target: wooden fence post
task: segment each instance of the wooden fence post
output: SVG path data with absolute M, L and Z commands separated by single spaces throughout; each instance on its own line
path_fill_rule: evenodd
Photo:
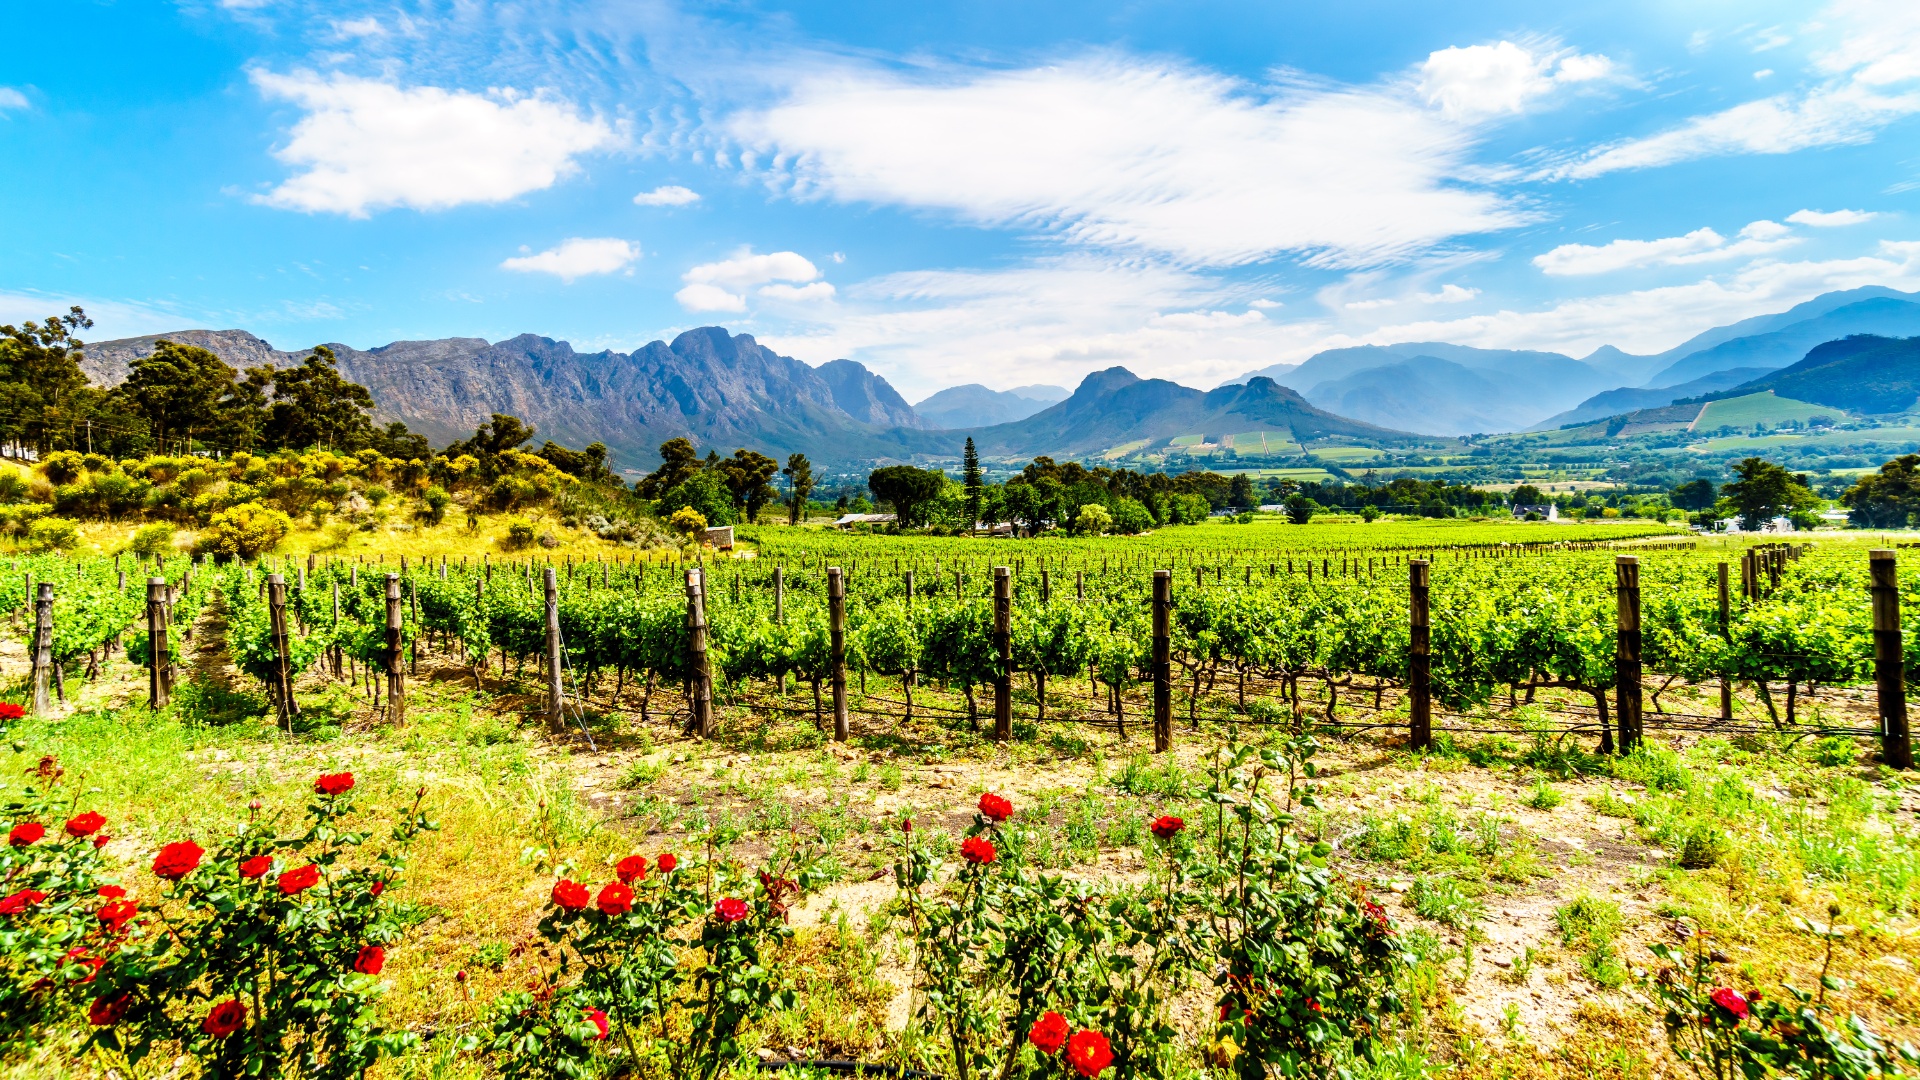
M 995 741 L 1004 742 L 1011 738 L 1011 696 L 1012 674 L 1011 613 L 1012 584 L 1011 571 L 1008 566 L 995 566 L 993 570 L 993 642 L 996 659 L 994 690 Z
M 166 586 L 164 578 L 151 577 L 147 586 L 147 616 L 149 664 L 149 702 L 151 710 L 164 708 L 169 702 L 170 686 L 166 661 L 168 629 L 165 613 L 164 595 Z
M 1642 673 L 1641 650 L 1642 640 L 1638 557 L 1628 555 L 1616 556 L 1616 706 L 1620 754 L 1630 754 L 1640 743 L 1642 731 Z
M 704 571 L 696 566 L 685 570 L 685 579 L 691 670 L 688 681 L 689 715 L 687 727 L 688 733 L 704 739 L 710 736 L 712 725 L 712 690 L 710 661 L 708 653 L 708 627 L 704 612 Z
M 849 723 L 847 698 L 845 640 L 846 626 L 845 603 L 845 579 L 840 567 L 829 567 L 827 573 L 830 626 L 830 681 L 834 715 L 834 740 L 845 743 L 849 737 Z
M 1718 592 L 1718 630 L 1723 639 L 1730 636 L 1730 566 L 1723 561 L 1718 564 L 1717 576 Z M 1732 704 L 1732 681 L 1724 675 L 1720 678 L 1720 718 L 1724 721 L 1731 721 L 1733 717 Z
M 1898 770 L 1912 768 L 1912 752 L 1906 712 L 1903 661 L 1903 647 L 1896 568 L 1896 556 L 1893 550 L 1877 549 L 1870 552 L 1870 576 L 1873 610 L 1874 663 L 1881 731 L 1883 763 Z
M 292 718 L 298 713 L 292 694 L 288 631 L 286 619 L 287 588 L 283 575 L 276 573 L 268 577 L 268 594 L 271 644 L 274 650 L 274 669 L 273 692 L 281 723 L 288 733 L 292 734 Z
M 550 735 L 557 736 L 564 732 L 564 686 L 561 674 L 561 647 L 558 606 L 558 582 L 556 569 L 549 564 L 544 571 L 544 654 L 548 686 L 546 718 Z
M 1152 587 L 1152 646 L 1153 716 L 1155 753 L 1169 752 L 1172 748 L 1171 627 L 1171 570 L 1154 570 Z
M 53 635 L 53 616 L 54 586 L 50 583 L 42 582 L 38 586 L 35 602 L 35 627 L 32 644 L 31 674 L 32 710 L 35 716 L 47 716 L 50 710 L 49 685 L 52 674 L 51 644 Z
M 1425 750 L 1431 747 L 1431 681 L 1430 562 L 1425 559 L 1409 560 L 1410 634 L 1409 647 L 1410 749 Z
M 1045 604 L 1050 602 L 1050 571 L 1044 568 L 1040 570 L 1040 582 L 1041 602 Z
M 388 720 L 397 726 L 405 723 L 405 671 L 402 647 L 403 628 L 399 574 L 389 573 L 386 577 L 385 603 L 386 608 L 385 647 L 387 672 Z

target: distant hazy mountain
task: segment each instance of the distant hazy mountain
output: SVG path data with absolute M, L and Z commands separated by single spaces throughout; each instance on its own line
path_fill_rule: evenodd
M 1297 393 L 1265 377 L 1204 392 L 1164 380 L 1139 378 L 1122 366 L 1091 373 L 1067 400 L 1020 421 L 953 435 L 971 434 L 981 454 L 994 457 L 1023 457 L 1038 454 L 1073 455 L 1096 452 L 1142 439 L 1152 442 L 1194 433 L 1237 433 L 1258 430 L 1287 433 L 1294 442 L 1334 437 L 1351 439 L 1373 445 L 1406 445 L 1423 441 L 1417 436 L 1351 420 L 1315 407 Z
M 1858 334 L 1905 336 L 1920 334 L 1920 305 L 1902 293 L 1858 300 L 1788 322 L 1780 322 L 1780 315 L 1763 331 L 1731 338 L 1683 355 L 1648 380 L 1650 387 L 1670 386 L 1696 379 L 1714 372 L 1739 367 L 1778 369 L 1798 362 L 1816 345 Z
M 1222 382 L 1220 386 L 1244 384 L 1257 377 L 1271 378 L 1282 385 L 1289 385 L 1287 378 L 1291 373 L 1299 368 L 1300 364 L 1276 363 L 1244 374 L 1236 378 Z
M 1900 413 L 1913 410 L 1920 395 L 1920 336 L 1901 339 L 1864 335 L 1826 342 L 1811 349 L 1802 361 L 1734 388 L 1729 394 L 1769 391 L 1779 396 L 1859 413 L 1876 414 Z
M 1731 388 L 1768 374 L 1765 368 L 1736 368 L 1714 373 L 1684 384 L 1658 389 L 1627 387 L 1606 391 L 1589 398 L 1573 409 L 1541 421 L 1533 430 L 1549 430 L 1576 423 L 1583 423 L 1639 410 L 1662 407 L 1675 401 Z
M 1063 387 L 1040 384 L 1019 387 L 1006 391 L 996 391 L 980 384 L 966 384 L 941 390 L 913 406 L 913 410 L 929 428 L 956 429 L 988 426 L 1021 420 L 1071 396 Z
M 868 461 L 905 455 L 903 436 L 919 425 L 910 408 L 886 381 L 853 361 L 837 361 L 818 369 L 766 349 L 748 335 L 731 336 L 721 327 L 685 331 L 670 343 L 656 341 L 632 352 L 576 353 L 569 344 L 529 334 L 493 344 L 474 337 L 398 343 L 364 351 L 333 343 L 343 376 L 370 388 L 379 420 L 401 420 L 439 445 L 467 436 L 493 412 L 512 413 L 532 423 L 541 437 L 577 446 L 593 441 L 605 442 L 623 467 L 652 467 L 660 443 L 680 435 L 725 454 L 740 446 L 779 456 L 799 450 L 825 463 Z M 85 368 L 98 382 L 119 382 L 133 357 L 148 353 L 161 337 L 208 348 L 237 367 L 269 363 L 282 366 L 298 363 L 307 351 L 282 351 L 244 331 L 185 331 L 88 345 Z
M 1668 362 L 1655 355 L 1641 355 L 1627 353 L 1611 345 L 1604 345 L 1579 360 L 1624 385 L 1639 385 Z
M 1613 384 L 1606 374 L 1560 353 L 1513 350 L 1493 350 L 1431 342 L 1335 349 L 1314 355 L 1287 378 L 1314 405 L 1380 426 L 1447 435 L 1522 430 Z

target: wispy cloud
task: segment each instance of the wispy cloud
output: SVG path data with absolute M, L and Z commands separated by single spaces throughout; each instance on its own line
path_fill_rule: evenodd
M 696 192 L 683 186 L 669 185 L 636 194 L 632 200 L 635 205 L 654 207 L 675 207 L 688 205 L 699 202 L 702 197 Z
M 1757 256 L 1797 243 L 1786 226 L 1762 219 L 1742 228 L 1738 241 L 1732 242 L 1711 228 L 1700 228 L 1684 235 L 1650 240 L 1619 239 L 1604 245 L 1565 244 L 1534 258 L 1531 262 L 1548 275 L 1565 276 L 1592 275 L 1633 268 L 1682 265 Z
M 25 110 L 31 108 L 31 103 L 27 96 L 19 90 L 12 87 L 0 86 L 0 113 L 10 110 Z
M 1786 221 L 1812 227 L 1838 227 L 1859 224 L 1872 220 L 1877 217 L 1878 213 L 1845 209 L 1828 212 L 1817 211 L 1810 209 L 1803 209 L 1787 216 Z
M 613 273 L 626 269 L 642 255 L 638 246 L 630 240 L 614 238 L 569 238 L 554 248 L 537 253 L 508 258 L 501 263 L 501 268 L 514 272 L 551 274 L 569 283 L 583 276 Z

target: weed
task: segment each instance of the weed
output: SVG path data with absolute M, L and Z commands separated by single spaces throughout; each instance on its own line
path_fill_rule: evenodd
M 1617 903 L 1585 894 L 1556 909 L 1555 915 L 1565 947 L 1581 951 L 1581 969 L 1596 984 L 1609 989 L 1617 988 L 1625 983 L 1626 973 L 1613 947 L 1622 927 L 1622 914 Z
M 902 784 L 902 772 L 897 764 L 889 762 L 882 765 L 880 780 L 880 785 L 883 790 L 890 792 L 898 791 Z
M 1851 766 L 1856 760 L 1858 748 L 1854 740 L 1843 736 L 1829 736 L 1817 740 L 1812 747 L 1813 758 L 1821 765 L 1831 767 Z
M 1641 782 L 1651 791 L 1671 792 L 1690 791 L 1694 784 L 1694 777 L 1680 762 L 1678 755 L 1672 751 L 1642 743 L 1630 755 L 1614 760 L 1613 775 L 1622 779 Z
M 637 790 L 649 787 L 657 781 L 665 774 L 668 766 L 664 763 L 636 760 L 628 766 L 617 782 L 619 787 L 626 790 Z
M 1695 823 L 1685 834 L 1678 860 L 1681 867 L 1692 870 L 1706 869 L 1716 865 L 1726 853 L 1728 844 L 1724 833 L 1714 825 L 1702 821 Z
M 509 944 L 504 941 L 491 941 L 476 947 L 472 954 L 472 965 L 477 969 L 498 971 L 503 969 L 509 954 Z
M 1549 811 L 1561 805 L 1564 800 L 1562 793 L 1544 780 L 1539 780 L 1524 801 L 1524 804 L 1536 810 Z
M 1483 915 L 1483 907 L 1477 900 L 1467 895 L 1459 882 L 1449 877 L 1423 875 L 1415 879 L 1409 894 L 1417 914 L 1424 918 L 1460 929 L 1466 929 Z

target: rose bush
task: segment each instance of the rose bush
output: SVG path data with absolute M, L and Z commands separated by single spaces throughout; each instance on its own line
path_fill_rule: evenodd
M 280 815 L 263 817 L 255 804 L 248 819 L 210 850 L 189 839 L 163 845 L 151 865 L 157 893 L 143 904 L 153 915 L 134 914 L 134 901 L 117 900 L 99 909 L 96 920 L 114 938 L 94 979 L 90 1046 L 133 1067 L 162 1044 L 183 1049 L 210 1079 L 294 1075 L 306 1078 L 357 1078 L 382 1055 L 399 1054 L 419 1041 L 412 1033 L 387 1032 L 374 1017 L 387 945 L 401 928 L 387 886 L 401 878 L 406 850 L 419 833 L 434 827 L 420 812 L 421 791 L 381 845 L 355 811 L 350 774 L 322 777 L 297 833 L 279 834 Z

